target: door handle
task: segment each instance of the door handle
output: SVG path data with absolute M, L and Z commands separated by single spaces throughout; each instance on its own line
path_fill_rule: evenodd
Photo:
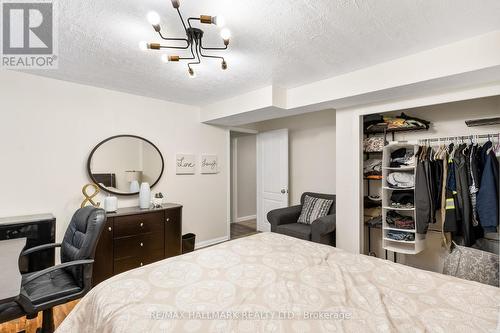
M 286 192 L 285 188 L 284 190 L 283 188 L 281 191 L 282 194 L 285 194 Z

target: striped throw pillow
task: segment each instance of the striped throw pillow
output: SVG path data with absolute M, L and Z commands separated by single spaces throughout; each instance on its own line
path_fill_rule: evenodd
M 319 218 L 327 215 L 333 203 L 333 200 L 322 199 L 306 195 L 304 201 L 301 213 L 297 223 L 310 224 Z

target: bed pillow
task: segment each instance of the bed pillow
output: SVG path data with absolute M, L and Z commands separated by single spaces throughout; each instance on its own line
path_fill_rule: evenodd
M 306 195 L 304 199 L 304 202 L 300 216 L 298 220 L 298 223 L 306 224 L 310 224 L 319 218 L 327 215 L 328 214 L 333 203 L 333 200 L 330 200 L 313 197 Z

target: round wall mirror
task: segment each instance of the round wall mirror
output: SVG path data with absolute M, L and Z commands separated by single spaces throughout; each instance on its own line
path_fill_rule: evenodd
M 117 195 L 135 195 L 139 193 L 140 183 L 147 182 L 152 187 L 157 184 L 163 174 L 164 166 L 163 156 L 157 147 L 149 141 L 141 137 L 130 135 L 118 135 L 107 139 L 99 143 L 92 151 L 88 159 L 87 165 L 88 173 L 92 181 L 105 191 Z

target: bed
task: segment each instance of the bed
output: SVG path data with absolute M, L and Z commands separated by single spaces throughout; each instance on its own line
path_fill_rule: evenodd
M 499 288 L 425 271 L 367 256 L 353 254 L 328 246 L 273 233 L 260 233 L 162 261 L 123 273 L 101 283 L 85 296 L 57 329 L 57 333 L 74 332 L 319 332 L 492 332 L 498 328 L 500 296 Z

